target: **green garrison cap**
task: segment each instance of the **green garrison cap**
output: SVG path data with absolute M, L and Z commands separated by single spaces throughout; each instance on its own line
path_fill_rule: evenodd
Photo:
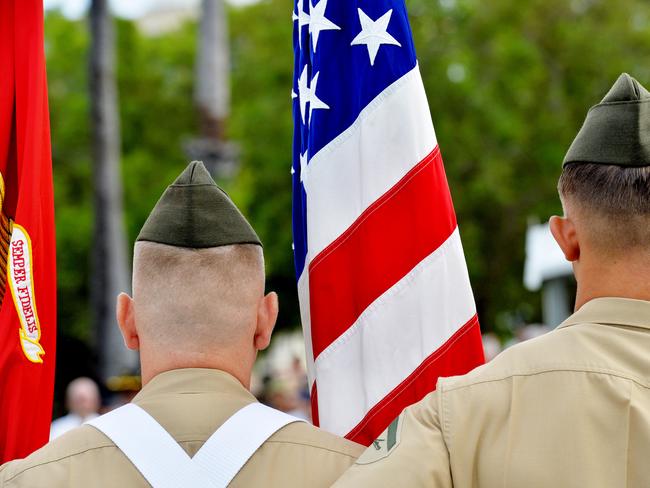
M 650 165 L 650 94 L 646 89 L 627 73 L 622 73 L 602 101 L 590 109 L 582 127 L 566 154 L 563 165 L 578 162 L 640 167 Z
M 225 192 L 218 187 L 201 161 L 193 161 L 164 192 L 147 219 L 136 240 L 147 241 L 179 247 L 196 248 L 205 248 L 239 244 L 252 244 L 261 245 L 260 240 L 250 225 Z

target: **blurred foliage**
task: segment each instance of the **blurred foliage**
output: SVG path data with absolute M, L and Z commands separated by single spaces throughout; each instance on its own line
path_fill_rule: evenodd
M 646 84 L 650 81 L 650 66 L 643 64 L 650 54 L 650 5 L 640 0 L 530 0 L 526 2 L 463 0 L 408 0 L 408 5 L 421 69 L 458 216 L 471 277 L 483 328 L 504 333 L 519 322 L 540 320 L 539 296 L 525 291 L 522 284 L 525 229 L 531 216 L 543 220 L 561 211 L 555 188 L 564 154 L 590 106 L 602 97 L 619 73 L 626 70 Z M 290 190 L 292 45 L 291 5 L 283 0 L 267 0 L 251 6 L 230 9 L 233 105 L 228 134 L 242 148 L 242 167 L 235 181 L 221 182 L 250 218 L 265 244 L 269 288 L 279 290 L 282 305 L 280 327 L 295 327 L 299 322 L 291 249 Z M 118 58 L 125 208 L 125 222 L 131 243 L 162 190 L 186 164 L 182 143 L 197 132 L 197 119 L 192 98 L 196 24 L 188 21 L 180 30 L 145 38 L 132 21 L 117 22 Z M 87 80 L 88 31 L 85 22 L 70 21 L 51 11 L 45 21 L 55 179 L 59 286 L 59 325 L 64 333 L 88 340 L 88 291 L 92 218 L 90 147 Z
M 186 157 L 182 150 L 182 142 L 197 131 L 192 99 L 195 40 L 195 26 L 187 25 L 167 38 L 144 38 L 131 21 L 118 21 L 116 26 L 117 42 L 117 71 L 120 106 L 122 142 L 122 168 L 126 230 L 131 245 L 151 209 L 166 186 L 186 165 Z M 66 334 L 90 341 L 89 276 L 91 269 L 90 253 L 93 223 L 91 149 L 91 133 L 89 124 L 88 75 L 87 53 L 89 42 L 88 25 L 84 22 L 67 20 L 57 13 L 47 13 L 45 27 L 53 153 L 57 239 L 59 328 Z

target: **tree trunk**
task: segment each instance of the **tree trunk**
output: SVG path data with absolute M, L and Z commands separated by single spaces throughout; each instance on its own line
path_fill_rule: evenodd
M 115 309 L 116 297 L 119 292 L 130 290 L 122 206 L 122 191 L 120 171 L 120 130 L 117 91 L 115 77 L 115 47 L 113 23 L 108 7 L 108 0 L 92 0 L 90 10 L 91 47 L 90 54 L 90 74 L 91 118 L 93 134 L 93 167 L 95 223 L 93 241 L 93 268 L 91 283 L 93 322 L 99 360 L 100 373 L 104 380 L 112 376 L 133 372 L 137 365 L 137 355 L 125 347 L 115 319 Z
M 224 140 L 224 123 L 229 114 L 230 99 L 229 80 L 230 69 L 228 36 L 226 15 L 223 0 L 203 0 L 199 34 L 198 55 L 196 65 L 196 86 L 195 97 L 201 116 L 202 136 Z

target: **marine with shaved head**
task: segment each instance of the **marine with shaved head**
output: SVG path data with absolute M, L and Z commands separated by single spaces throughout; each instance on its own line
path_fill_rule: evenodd
M 134 251 L 133 299 L 123 292 L 118 298 L 118 319 L 127 342 L 127 346 L 140 351 L 143 383 L 163 371 L 183 367 L 208 367 L 228 371 L 248 388 L 250 373 L 258 351 L 267 347 L 278 308 L 276 293 L 264 294 L 264 264 L 261 246 L 251 244 L 243 244 L 199 249 L 181 248 L 139 240 Z
M 434 392 L 403 412 L 392 424 L 392 442 L 381 442 L 381 449 L 369 448 L 334 486 L 373 486 L 517 488 L 650 487 L 650 364 L 650 93 L 629 75 L 623 73 L 600 103 L 591 108 L 581 129 L 565 157 L 558 187 L 565 215 L 551 218 L 550 228 L 566 259 L 572 263 L 577 283 L 576 312 L 552 332 L 510 348 L 485 365 L 464 376 L 440 379 Z
M 264 258 L 259 238 L 226 194 L 216 185 L 201 162 L 192 162 L 165 192 L 141 229 L 133 252 L 133 298 L 124 293 L 117 299 L 117 319 L 127 347 L 140 351 L 143 390 L 130 403 L 56 439 L 24 460 L 9 462 L 0 469 L 0 487 L 212 487 L 227 486 L 327 487 L 361 454 L 361 446 L 318 429 L 313 426 L 258 403 L 248 389 L 257 352 L 268 347 L 278 311 L 277 294 L 264 292 Z

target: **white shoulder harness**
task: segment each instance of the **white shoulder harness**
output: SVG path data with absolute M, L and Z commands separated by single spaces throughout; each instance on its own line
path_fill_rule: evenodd
M 255 402 L 242 408 L 227 420 L 205 443 L 192 459 L 188 455 L 170 434 L 143 409 L 130 403 L 86 423 L 99 430 L 109 437 L 154 488 L 209 487 L 226 487 L 255 452 L 270 436 L 287 424 L 302 420 Z

